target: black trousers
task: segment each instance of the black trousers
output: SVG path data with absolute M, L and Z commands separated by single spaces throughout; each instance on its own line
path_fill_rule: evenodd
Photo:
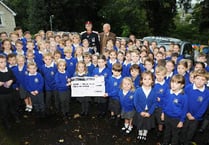
M 189 145 L 189 144 L 192 140 L 197 129 L 199 124 L 199 121 L 197 120 L 189 120 L 187 119 L 184 123 L 184 125 L 182 129 L 181 134 L 180 142 L 183 143 L 185 144 L 183 145 Z
M 8 121 L 9 117 L 9 115 L 13 115 L 11 116 L 15 118 L 17 114 L 15 108 L 14 104 L 13 91 L 12 93 L 6 94 L 0 94 L 0 114 L 1 114 L 0 116 L 3 121 Z
M 180 121 L 179 119 L 168 117 L 170 116 L 165 115 L 165 128 L 163 142 L 165 144 L 169 144 L 171 142 L 172 145 L 179 145 L 179 137 L 181 129 L 179 128 L 177 128 L 177 126 Z

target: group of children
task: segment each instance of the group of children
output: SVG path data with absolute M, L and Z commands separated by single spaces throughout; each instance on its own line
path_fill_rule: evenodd
M 104 76 L 105 80 L 105 92 L 104 96 L 96 97 L 94 101 L 98 104 L 98 117 L 103 118 L 110 110 L 110 119 L 115 121 L 117 125 L 120 118 L 124 119 L 124 125 L 120 130 L 126 134 L 130 134 L 135 125 L 138 131 L 137 139 L 142 142 L 146 142 L 148 131 L 156 127 L 159 136 L 164 130 L 163 145 L 171 144 L 176 145 L 182 144 L 187 145 L 191 142 L 198 126 L 204 115 L 208 107 L 209 101 L 209 91 L 207 85 L 209 79 L 206 55 L 202 53 L 195 59 L 198 61 L 193 64 L 192 60 L 185 59 L 179 53 L 180 47 L 176 43 L 168 50 L 163 47 L 147 46 L 147 42 L 143 45 L 136 47 L 133 40 L 129 42 L 129 46 L 120 50 L 120 46 L 106 49 L 102 55 L 93 54 L 86 39 L 81 42 L 78 34 L 63 37 L 59 35 L 54 36 L 50 32 L 49 36 L 43 38 L 41 34 L 35 34 L 35 41 L 29 40 L 23 41 L 19 33 L 13 32 L 12 34 L 18 37 L 13 46 L 11 39 L 6 38 L 2 41 L 0 59 L 0 105 L 1 117 L 4 123 L 8 123 L 8 111 L 15 113 L 14 107 L 15 95 L 19 94 L 20 98 L 25 102 L 26 106 L 25 111 L 29 112 L 33 111 L 38 115 L 43 115 L 52 111 L 52 106 L 55 107 L 56 112 L 61 113 L 64 118 L 69 117 L 70 86 L 72 77 L 81 77 L 90 76 L 95 77 L 100 76 Z M 81 111 L 80 115 L 88 115 L 91 97 L 80 97 L 77 99 L 81 104 Z M 85 49 L 82 43 L 85 43 Z

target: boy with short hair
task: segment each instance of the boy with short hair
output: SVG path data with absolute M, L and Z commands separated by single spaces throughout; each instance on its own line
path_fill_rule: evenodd
M 185 92 L 188 96 L 188 105 L 187 118 L 183 128 L 182 135 L 182 140 L 184 144 L 185 145 L 189 145 L 192 140 L 199 123 L 202 119 L 204 114 L 206 111 L 208 106 L 209 96 L 209 89 L 204 85 L 206 84 L 208 79 L 209 79 L 209 74 L 203 68 L 202 70 L 198 70 L 194 72 L 194 77 L 193 84 L 188 85 L 185 89 Z
M 157 96 L 157 102 L 154 114 L 155 118 L 156 121 L 158 126 L 157 131 L 157 137 L 161 136 L 163 129 L 163 122 L 161 120 L 161 116 L 163 105 L 163 98 L 165 94 L 165 93 L 169 88 L 169 86 L 166 81 L 165 78 L 167 71 L 167 69 L 165 67 L 161 66 L 157 66 L 155 70 L 155 81 L 154 88 L 156 92 Z
M 52 99 L 53 101 L 52 97 L 54 97 L 54 101 L 56 97 L 56 88 L 55 79 L 55 75 L 57 72 L 57 67 L 54 62 L 53 57 L 54 56 L 50 53 L 45 53 L 43 56 L 44 66 L 43 64 L 40 70 L 41 73 L 44 79 L 45 85 L 45 96 L 46 112 L 48 114 L 50 114 L 51 111 L 50 111 L 52 107 L 54 107 L 54 105 L 52 103 Z M 59 106 L 55 104 L 56 110 L 58 107 Z
M 37 114 L 42 116 L 44 112 L 44 97 L 43 92 L 44 82 L 43 78 L 41 74 L 37 72 L 37 65 L 33 62 L 31 62 L 27 64 L 28 73 L 25 77 L 25 83 L 27 84 L 26 86 L 27 96 L 29 96 L 31 98 L 33 106 L 34 109 Z
M 109 109 L 111 112 L 111 119 L 116 119 L 117 117 L 116 124 L 117 124 L 118 119 L 119 121 L 120 113 L 120 103 L 118 94 L 120 87 L 120 86 L 122 79 L 121 72 L 122 74 L 122 65 L 119 63 L 114 63 L 112 67 L 112 71 L 113 75 L 108 79 L 107 85 L 108 87 L 106 89 L 105 97 L 109 96 Z

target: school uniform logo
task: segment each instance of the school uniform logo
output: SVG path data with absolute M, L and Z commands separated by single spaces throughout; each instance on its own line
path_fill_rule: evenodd
M 107 73 L 104 73 L 104 77 L 107 77 Z
M 174 99 L 173 102 L 174 104 L 178 104 L 179 100 L 178 102 L 178 99 Z
M 164 89 L 160 89 L 159 92 L 161 95 L 164 91 Z
M 133 96 L 132 95 L 128 98 L 133 99 Z
M 116 82 L 114 82 L 114 86 L 117 86 L 119 84 Z
M 38 77 L 37 79 L 36 77 L 34 80 L 35 83 L 38 83 L 39 81 Z
M 202 102 L 203 101 L 203 97 L 201 96 L 199 96 L 197 100 L 198 102 Z
M 73 66 L 73 64 L 74 63 L 70 62 L 70 66 Z
M 50 74 L 51 74 L 52 77 L 54 74 L 54 72 L 52 70 Z

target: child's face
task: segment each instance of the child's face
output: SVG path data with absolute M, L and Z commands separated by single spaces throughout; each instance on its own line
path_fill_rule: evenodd
M 25 59 L 21 57 L 22 58 L 18 58 L 17 60 L 17 64 L 21 66 L 23 66 L 25 62 Z
M 183 84 L 173 81 L 171 81 L 171 85 L 169 86 L 171 86 L 171 90 L 175 93 L 182 89 L 184 86 Z
M 106 61 L 103 59 L 98 59 L 98 67 L 100 68 L 104 68 L 106 64 Z
M 129 53 L 127 53 L 125 57 L 126 61 L 131 61 L 131 54 Z
M 68 47 L 72 45 L 71 41 L 66 41 L 66 47 Z
M 162 72 L 157 72 L 159 73 L 155 73 L 156 79 L 158 82 L 162 82 L 164 79 L 166 74 Z
M 79 63 L 77 68 L 79 73 L 83 73 L 85 71 L 85 67 L 84 64 Z
M 17 41 L 18 40 L 18 36 L 14 34 L 12 34 L 11 37 L 10 37 L 13 42 Z
M 66 67 L 66 64 L 62 62 L 61 61 L 58 65 L 58 69 L 60 72 L 64 72 Z
M 92 56 L 92 62 L 93 64 L 97 64 L 98 62 L 98 60 L 96 56 Z
M 130 73 L 132 77 L 136 78 L 139 74 L 139 70 L 137 69 L 131 69 Z
M 14 65 L 16 65 L 16 57 L 11 57 L 9 58 L 8 59 L 8 63 L 13 66 Z
M 203 66 L 201 64 L 196 64 L 194 68 L 194 72 L 195 71 L 203 69 Z
M 122 87 L 122 88 L 124 91 L 128 91 L 131 90 L 132 84 L 131 86 L 131 82 L 127 80 L 123 80 Z
M 187 70 L 187 68 L 186 67 L 182 65 L 178 65 L 177 68 L 177 70 L 178 74 L 183 75 L 184 75 Z
M 153 64 L 151 62 L 147 61 L 146 61 L 144 65 L 144 66 L 146 69 L 147 70 L 152 70 L 153 68 Z
M 3 46 L 4 50 L 10 50 L 11 48 L 11 43 L 9 41 L 5 41 L 2 46 Z
M 151 76 L 152 75 L 144 75 L 142 78 L 142 85 L 146 87 L 148 87 L 152 86 L 153 80 Z
M 131 60 L 136 63 L 137 62 L 139 61 L 139 55 L 135 53 L 131 53 Z
M 203 76 L 196 76 L 193 81 L 196 87 L 200 89 L 204 87 L 203 86 L 207 83 L 207 79 Z
M 77 48 L 76 53 L 78 55 L 82 55 L 82 51 L 83 52 L 81 48 Z
M 121 71 L 112 70 L 113 76 L 118 77 L 121 75 Z
M 89 45 L 88 41 L 85 41 L 84 40 L 83 45 L 85 48 L 89 47 Z
M 51 65 L 52 61 L 52 57 L 50 56 L 45 56 L 44 58 L 44 62 L 47 66 Z
M 15 46 L 17 50 L 22 50 L 23 47 L 24 46 L 18 43 L 15 45 Z
M 6 65 L 6 58 L 0 58 L 0 69 L 5 69 Z
M 84 57 L 84 63 L 87 64 L 91 62 L 91 58 L 89 57 Z
M 167 72 L 172 72 L 174 70 L 174 66 L 171 62 L 167 62 L 165 68 L 166 66 Z
M 28 58 L 26 59 L 33 60 L 34 58 L 34 54 L 30 53 L 29 54 L 28 53 L 26 57 Z
M 164 59 L 163 55 L 158 53 L 156 56 L 156 60 Z
M 194 74 L 190 74 L 189 77 L 189 81 L 192 83 L 194 83 Z
M 117 59 L 120 61 L 123 61 L 124 59 L 124 55 L 120 53 L 117 55 Z
M 72 52 L 65 52 L 65 56 L 68 58 L 70 58 L 72 56 Z
M 57 53 L 54 55 L 54 59 L 57 60 L 61 58 L 61 55 Z
M 29 65 L 28 68 L 28 72 L 31 74 L 35 74 L 37 70 L 37 67 L 34 65 Z
M 203 63 L 207 61 L 207 59 L 203 56 L 201 57 L 197 57 L 197 61 L 202 62 L 203 62 Z
M 33 50 L 34 48 L 34 47 L 33 43 L 27 43 L 27 46 L 26 46 L 28 50 Z
M 111 52 L 109 56 L 111 60 L 112 58 L 112 60 L 115 59 L 116 59 L 116 53 L 112 52 Z

